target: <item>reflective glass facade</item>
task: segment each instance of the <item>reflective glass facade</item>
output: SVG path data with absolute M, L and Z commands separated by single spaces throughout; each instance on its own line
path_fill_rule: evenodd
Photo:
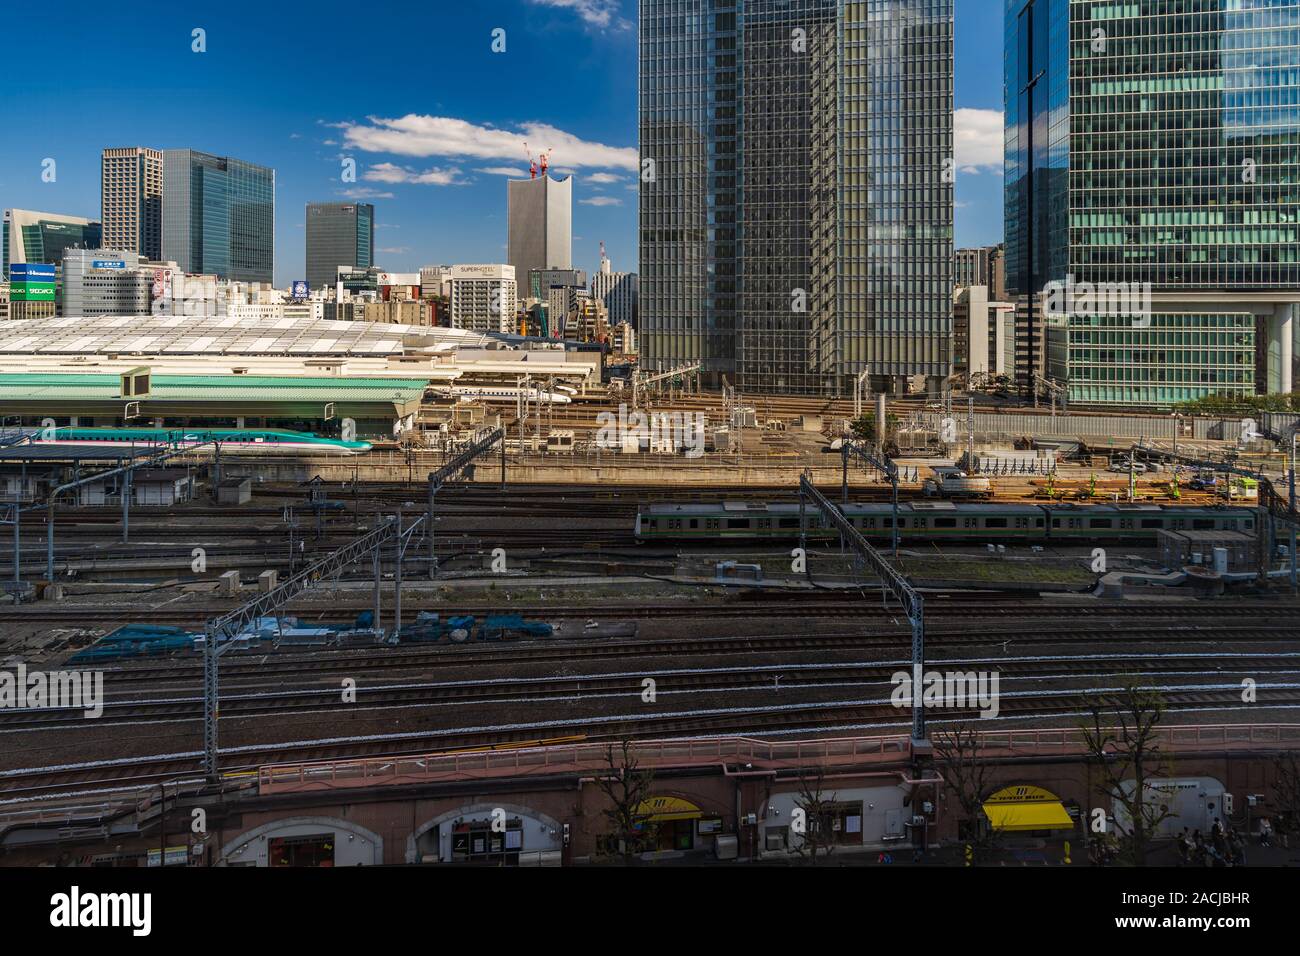
M 1300 175 L 1300 0 L 1006 0 L 1006 226 L 1008 290 L 1027 295 L 1071 273 L 1080 281 L 1146 281 L 1161 289 L 1282 289 L 1300 284 Z
M 1067 360 L 1071 399 L 1091 404 L 1166 407 L 1210 394 L 1254 395 L 1256 391 L 1256 318 L 1252 312 L 1156 312 L 1149 317 L 1149 327 L 1144 318 L 1129 315 L 1079 316 L 1055 317 L 1048 331 L 1048 353 L 1051 372 L 1059 374 Z
M 273 282 L 275 170 L 234 159 L 219 157 L 197 151 L 181 149 L 163 151 L 163 257 L 177 262 L 183 271 L 193 274 L 212 274 L 231 280 Z
M 339 266 L 349 266 L 358 271 L 365 271 L 374 265 L 374 205 L 365 203 L 308 203 L 306 209 L 306 278 L 312 290 L 335 286 Z
M 1104 271 L 1111 280 L 1150 282 L 1162 288 L 1293 289 L 1300 281 L 1300 48 L 1300 2 L 1289 0 L 1151 0 L 1123 3 L 1075 0 L 1071 30 L 1072 142 L 1070 224 L 1071 262 L 1079 276 Z
M 698 360 L 709 372 L 727 375 L 741 390 L 843 395 L 863 369 L 879 376 L 948 375 L 951 361 L 952 206 L 952 0 L 643 0 L 641 10 L 641 348 L 646 367 L 662 369 Z
M 1148 283 L 1155 291 L 1203 295 L 1205 317 L 1237 342 L 1238 314 L 1222 307 L 1232 293 L 1286 292 L 1300 285 L 1300 0 L 1006 0 L 1006 231 L 1008 292 L 1029 296 L 1055 281 Z M 1069 376 L 1071 394 L 1082 400 L 1125 401 L 1109 383 L 1148 382 L 1129 394 L 1127 404 L 1145 404 L 1155 394 L 1159 405 L 1211 393 L 1255 388 L 1236 351 L 1178 348 L 1178 341 L 1160 354 L 1188 357 L 1199 369 L 1171 364 L 1164 379 L 1135 368 L 1113 367 L 1101 377 L 1097 359 L 1075 349 L 1088 316 L 1072 316 L 1068 355 L 1059 333 L 1050 337 L 1052 376 Z M 1121 348 L 1102 350 L 1116 361 L 1141 352 L 1149 333 L 1137 325 Z M 1291 334 L 1276 327 L 1284 313 L 1257 304 L 1255 315 L 1270 316 L 1270 336 Z M 1153 315 L 1154 325 L 1179 322 L 1179 314 Z M 1125 335 L 1120 326 L 1106 334 Z

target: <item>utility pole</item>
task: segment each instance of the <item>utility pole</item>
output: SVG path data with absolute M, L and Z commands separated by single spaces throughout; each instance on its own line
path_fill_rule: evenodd
M 973 394 L 968 397 L 968 447 L 967 470 L 968 474 L 974 474 L 977 470 L 975 460 L 975 431 L 974 408 L 974 397 Z

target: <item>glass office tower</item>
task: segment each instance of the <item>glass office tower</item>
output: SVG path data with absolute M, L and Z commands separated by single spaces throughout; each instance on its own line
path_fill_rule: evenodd
M 641 346 L 644 365 L 660 370 L 698 361 L 713 379 L 726 375 L 741 391 L 836 395 L 850 393 L 860 372 L 870 372 L 877 387 L 898 387 L 909 376 L 945 377 L 951 372 L 952 290 L 952 0 L 644 0 L 641 5 L 640 129 L 642 168 L 640 203 Z
M 222 278 L 272 283 L 274 263 L 274 216 L 275 170 L 231 158 L 219 157 L 189 149 L 163 150 L 163 258 L 177 262 L 184 273 L 212 274 Z
M 374 205 L 365 203 L 308 203 L 306 207 L 306 278 L 312 290 L 335 286 L 339 266 L 352 267 L 354 271 L 362 272 L 374 265 Z
M 1144 283 L 1154 289 L 1154 313 L 1137 321 L 1113 321 L 1119 316 L 1073 315 L 1048 322 L 1050 375 L 1069 380 L 1074 397 L 1101 404 L 1169 404 L 1208 394 L 1290 389 L 1294 360 L 1296 290 L 1300 288 L 1300 1 L 1285 0 L 1006 0 L 1006 234 L 1008 291 L 1026 297 L 1042 292 L 1049 282 Z M 1022 309 L 1023 324 L 1039 321 L 1034 309 Z

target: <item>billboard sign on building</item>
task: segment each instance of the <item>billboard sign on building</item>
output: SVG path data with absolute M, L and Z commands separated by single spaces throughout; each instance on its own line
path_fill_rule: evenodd
M 29 282 L 12 282 L 10 289 L 10 301 L 46 301 L 53 302 L 55 298 L 55 285 L 51 283 Z
M 91 268 L 97 270 L 122 271 L 126 269 L 126 264 L 124 260 L 110 260 L 96 259 L 91 261 Z
M 10 279 L 15 282 L 32 282 L 53 284 L 55 280 L 55 266 L 51 264 L 23 263 L 13 263 L 10 267 Z
M 305 300 L 309 298 L 310 286 L 306 280 L 295 280 L 292 284 L 292 298 L 295 300 Z

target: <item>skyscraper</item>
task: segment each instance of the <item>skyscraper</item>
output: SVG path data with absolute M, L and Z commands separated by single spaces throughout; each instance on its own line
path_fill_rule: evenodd
M 103 244 L 108 248 L 135 252 L 147 259 L 158 260 L 162 258 L 162 207 L 163 167 L 161 151 L 144 147 L 104 148 L 101 163 L 101 213 L 103 225 Z
M 535 270 L 572 268 L 572 178 L 554 179 L 544 174 L 538 179 L 508 181 L 508 259 L 521 283 L 526 283 L 531 272 Z
M 85 218 L 17 209 L 6 209 L 3 216 L 3 229 L 0 235 L 0 280 L 8 278 L 10 265 L 23 263 L 50 264 L 60 268 L 65 250 L 72 248 L 97 248 L 101 245 L 102 233 L 101 223 Z
M 216 156 L 190 149 L 163 150 L 163 257 L 175 261 L 184 272 L 245 281 L 272 282 L 274 263 L 274 222 L 275 170 L 236 159 Z
M 1300 56 L 1294 25 L 1300 15 L 1300 2 L 1224 3 L 1213 1 L 1005 0 L 1006 246 L 1007 293 L 1021 297 L 1018 337 L 1046 339 L 1047 369 L 1040 369 L 1032 348 L 1021 381 L 1037 373 L 1068 383 L 1072 400 L 1097 404 L 1165 406 L 1214 393 L 1248 395 L 1257 391 L 1291 391 L 1300 301 L 1300 126 L 1295 122 Z M 1041 312 L 1034 302 L 1062 285 L 1119 294 L 1124 307 L 1110 309 L 1085 301 Z
M 335 284 L 338 266 L 352 266 L 357 271 L 363 271 L 374 265 L 374 205 L 362 203 L 308 203 L 306 209 L 306 277 L 312 289 L 328 288 Z
M 726 375 L 744 391 L 847 394 L 860 374 L 869 373 L 875 388 L 898 388 L 911 375 L 939 380 L 951 373 L 952 295 L 952 155 L 953 3 L 947 0 L 643 0 L 640 6 L 640 133 L 642 168 L 640 215 L 641 350 L 646 368 L 663 369 L 699 361 L 710 378 Z

